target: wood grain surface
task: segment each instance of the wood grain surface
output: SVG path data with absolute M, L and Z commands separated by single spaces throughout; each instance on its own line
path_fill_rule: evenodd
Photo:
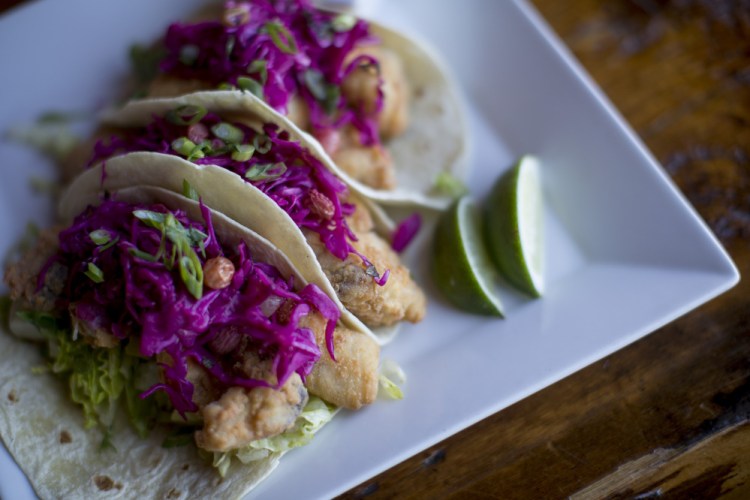
M 344 498 L 584 498 L 750 498 L 750 280 L 743 281 L 731 291 L 630 346 L 446 440 L 344 494 Z M 750 0 L 531 0 L 638 133 L 731 254 L 743 275 L 750 273 Z M 20 1 L 0 0 L 0 12 Z
M 565 498 L 750 498 L 750 425 L 746 424 L 750 413 L 750 279 L 729 292 L 640 341 L 448 439 L 346 493 L 345 498 Z M 743 275 L 750 275 L 750 2 L 741 0 L 532 0 L 536 7 L 593 76 L 730 252 Z

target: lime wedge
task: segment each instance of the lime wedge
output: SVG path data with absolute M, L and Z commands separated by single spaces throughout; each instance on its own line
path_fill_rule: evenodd
M 511 169 L 500 177 L 494 186 L 487 200 L 485 218 L 485 234 L 490 256 L 503 276 L 518 289 L 535 297 L 541 296 L 543 292 L 543 206 L 539 161 L 533 156 L 522 156 Z
M 466 312 L 503 317 L 503 308 L 500 300 L 494 291 L 494 285 L 497 275 L 485 248 L 481 233 L 480 214 L 474 202 L 468 197 L 461 197 L 439 219 L 434 236 L 433 257 L 431 264 L 431 271 L 434 281 L 449 302 Z

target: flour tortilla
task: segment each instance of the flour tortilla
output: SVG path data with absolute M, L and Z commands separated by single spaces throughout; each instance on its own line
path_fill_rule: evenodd
M 51 373 L 33 374 L 32 368 L 46 365 L 37 346 L 0 331 L 0 435 L 6 447 L 29 479 L 36 493 L 42 498 L 168 498 L 173 499 L 212 498 L 240 498 L 262 481 L 278 464 L 283 452 L 274 453 L 263 459 L 244 465 L 235 460 L 224 478 L 220 477 L 216 469 L 198 455 L 193 445 L 166 449 L 161 447 L 165 434 L 157 430 L 144 440 L 133 431 L 122 414 L 115 424 L 116 429 L 111 440 L 116 450 L 100 450 L 101 435 L 97 429 L 84 429 L 82 410 L 69 400 L 69 388 Z M 265 239 L 212 209 L 212 222 L 222 244 L 232 246 L 244 241 L 252 251 L 255 259 L 274 265 L 285 277 L 293 276 L 297 288 L 307 284 L 286 256 Z M 197 202 L 160 188 L 138 186 L 114 192 L 115 199 L 133 203 L 162 203 L 171 208 L 185 210 L 192 220 L 203 220 Z M 78 192 L 82 207 L 101 202 L 100 194 Z

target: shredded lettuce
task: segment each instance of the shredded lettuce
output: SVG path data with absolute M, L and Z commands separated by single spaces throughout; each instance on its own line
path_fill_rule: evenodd
M 74 330 L 50 314 L 24 311 L 20 314 L 43 334 L 47 341 L 47 347 L 50 360 L 50 370 L 67 381 L 72 400 L 83 408 L 85 428 L 100 427 L 105 434 L 104 445 L 106 443 L 120 403 L 124 398 L 132 426 L 141 436 L 147 435 L 158 412 L 158 408 L 153 401 L 138 398 L 139 374 L 148 372 L 144 369 L 145 361 L 129 354 L 122 347 L 110 348 L 96 348 L 79 340 L 74 339 Z
M 66 328 L 55 318 L 49 314 L 30 312 L 25 312 L 24 317 L 40 330 L 47 339 L 52 371 L 56 374 L 66 374 L 72 400 L 83 407 L 85 428 L 90 428 L 100 425 L 106 430 L 113 424 L 117 403 L 125 388 L 126 378 L 123 372 L 123 356 L 120 349 L 96 349 L 85 343 L 73 339 L 72 331 Z
M 378 395 L 385 398 L 390 399 L 399 400 L 403 399 L 404 395 L 402 389 L 387 377 L 382 374 L 379 377 L 379 388 Z
M 40 122 L 33 125 L 25 127 L 15 127 L 10 129 L 7 133 L 7 137 L 12 140 L 22 143 L 40 152 L 56 161 L 61 161 L 67 157 L 80 141 L 80 140 L 68 127 L 66 123 L 54 122 Z
M 406 376 L 402 368 L 394 360 L 386 359 L 381 364 L 379 379 L 379 387 L 378 396 L 385 399 L 401 400 L 405 396 L 401 387 L 406 381 Z
M 331 420 L 337 411 L 336 407 L 330 405 L 318 397 L 312 396 L 306 405 L 293 428 L 281 434 L 268 438 L 255 441 L 243 448 L 221 453 L 213 452 L 213 465 L 223 478 L 235 458 L 244 464 L 263 459 L 274 453 L 284 452 L 308 444 L 319 429 Z
M 433 192 L 438 195 L 449 197 L 453 199 L 457 199 L 470 192 L 464 183 L 449 172 L 441 172 L 436 176 L 433 187 Z

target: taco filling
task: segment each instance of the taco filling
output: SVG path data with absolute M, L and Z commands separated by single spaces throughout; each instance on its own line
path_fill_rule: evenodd
M 330 252 L 343 261 L 350 253 L 358 253 L 350 243 L 355 238 L 344 218 L 354 213 L 354 206 L 339 199 L 348 192 L 346 185 L 329 171 L 308 151 L 289 139 L 288 134 L 281 132 L 274 125 L 266 125 L 260 133 L 237 121 L 223 121 L 216 113 L 208 113 L 201 106 L 182 106 L 161 117 L 156 116 L 150 124 L 143 128 L 127 129 L 105 141 L 97 142 L 89 166 L 113 156 L 135 151 L 148 151 L 179 156 L 196 164 L 212 164 L 228 169 L 252 184 L 278 204 L 300 228 L 306 228 L 317 234 Z M 388 274 L 379 279 L 384 285 Z M 372 265 L 364 256 L 360 256 L 368 265 Z
M 182 430 L 176 436 L 193 440 L 200 449 L 216 453 L 233 452 L 294 429 L 307 405 L 321 406 L 312 393 L 334 404 L 354 408 L 373 401 L 377 388 L 378 347 L 368 338 L 336 326 L 340 310 L 314 285 L 299 286 L 292 276 L 285 276 L 275 267 L 256 258 L 253 248 L 244 241 L 224 246 L 216 236 L 210 211 L 201 204 L 202 222 L 190 219 L 183 210 L 171 210 L 160 204 L 137 204 L 106 200 L 96 207 L 89 207 L 64 231 L 50 230 L 40 238 L 39 245 L 4 273 L 16 311 L 39 330 L 31 336 L 45 343 L 52 370 L 68 382 L 72 400 L 82 406 L 87 427 L 97 426 L 110 433 L 117 408 L 124 407 L 134 428 L 144 436 L 156 422 L 175 421 Z
M 97 142 L 89 165 L 99 164 L 106 173 L 107 159 L 133 152 L 152 152 L 179 158 L 196 165 L 213 165 L 232 172 L 270 198 L 300 228 L 337 295 L 347 309 L 370 327 L 392 326 L 403 320 L 418 322 L 424 317 L 426 304 L 424 294 L 388 243 L 374 232 L 372 221 L 366 207 L 353 201 L 345 184 L 325 167 L 315 155 L 273 124 L 252 127 L 231 117 L 231 113 L 215 114 L 196 104 L 178 106 L 163 114 L 153 113 L 149 122 L 144 126 L 118 129 L 116 134 Z M 247 203 L 252 203 L 254 193 L 248 192 Z M 152 163 L 141 168 L 158 168 Z
M 307 1 L 261 0 L 252 2 L 226 2 L 220 18 L 196 23 L 175 23 L 170 26 L 159 47 L 161 55 L 156 77 L 147 87 L 145 95 L 149 97 L 171 97 L 199 90 L 233 88 L 253 93 L 316 137 L 338 165 L 356 180 L 376 189 L 393 189 L 396 184 L 393 162 L 382 141 L 402 134 L 409 122 L 409 90 L 400 59 L 396 53 L 380 45 L 367 22 L 347 14 L 337 14 L 315 9 Z

